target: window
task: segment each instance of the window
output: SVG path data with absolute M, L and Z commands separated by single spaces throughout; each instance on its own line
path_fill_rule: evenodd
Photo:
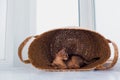
M 0 67 L 7 67 L 11 66 L 13 57 L 13 31 L 10 31 L 14 28 L 11 26 L 12 22 L 11 24 L 12 19 L 11 12 L 9 11 L 11 7 L 10 8 L 10 3 L 8 6 L 9 1 L 5 0 L 0 0 Z
M 96 30 L 102 34 L 107 38 L 112 40 L 116 42 L 120 50 L 120 42 L 119 38 L 120 32 L 120 27 L 119 29 L 120 25 L 120 0 L 95 0 L 95 4 L 96 16 Z
M 37 34 L 41 34 L 39 33 L 46 31 L 50 29 L 61 27 L 70 26 L 80 26 L 91 29 L 94 29 L 94 5 L 93 0 L 37 0 Z
M 94 9 L 95 11 L 94 0 L 78 0 L 79 2 L 78 1 L 79 5 L 78 4 L 79 8 L 79 19 L 80 17 L 79 22 L 79 26 L 85 28 L 91 29 L 94 30 L 95 28 L 95 13 Z
M 6 0 L 0 0 L 0 40 L 1 38 L 0 45 L 0 60 L 3 60 L 5 57 L 5 53 L 4 55 L 5 51 L 4 53 L 5 49 L 5 37 L 6 23 Z
M 67 26 L 77 26 L 79 25 L 78 16 L 79 15 L 78 12 L 78 1 L 76 0 L 37 0 L 37 33 L 40 34 L 42 32 L 55 28 Z

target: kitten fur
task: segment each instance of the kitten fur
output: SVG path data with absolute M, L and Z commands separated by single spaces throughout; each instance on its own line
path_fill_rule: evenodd
M 53 59 L 52 66 L 55 66 L 53 67 L 63 69 L 67 68 L 67 64 L 66 66 L 65 62 L 68 58 L 68 54 L 65 52 L 65 48 L 63 48 L 63 49 L 59 51 L 56 55 L 54 61 Z

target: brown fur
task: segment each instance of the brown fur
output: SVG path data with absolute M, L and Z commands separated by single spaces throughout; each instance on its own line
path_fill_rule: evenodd
M 80 66 L 84 64 L 84 62 L 82 58 L 78 56 L 72 56 L 71 58 L 67 63 L 68 68 L 74 68 L 75 69 L 80 68 Z
M 68 55 L 65 51 L 65 48 L 63 48 L 63 49 L 59 51 L 56 55 L 54 61 L 53 59 L 52 66 L 54 66 L 55 68 L 59 68 L 63 69 L 67 68 L 67 66 L 64 61 L 68 59 Z
M 68 54 L 65 50 L 65 48 L 64 48 L 61 50 L 56 54 L 55 58 L 52 63 L 52 66 L 55 68 L 66 69 L 64 68 L 74 69 L 78 69 L 82 67 L 80 66 L 84 66 L 84 63 L 86 65 L 91 64 L 91 63 L 96 61 L 97 58 L 93 58 L 92 60 L 88 61 L 87 61 L 83 58 L 80 56 L 76 55 L 72 55 L 70 59 L 70 55 L 69 57 Z

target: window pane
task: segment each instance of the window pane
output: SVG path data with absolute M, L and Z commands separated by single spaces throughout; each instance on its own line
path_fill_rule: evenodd
M 80 26 L 84 28 L 87 28 L 93 30 L 95 29 L 95 22 L 94 9 L 94 0 L 79 0 L 80 12 Z
M 4 59 L 5 51 L 4 53 L 5 49 L 5 33 L 6 19 L 6 0 L 0 0 L 0 59 Z
M 96 28 L 98 32 L 99 32 L 108 38 L 116 42 L 120 49 L 120 0 L 95 0 L 96 8 Z
M 50 29 L 61 27 L 68 26 L 76 26 L 80 25 L 77 23 L 79 22 L 78 19 L 78 0 L 37 0 L 37 32 L 38 34 L 42 32 L 46 31 Z

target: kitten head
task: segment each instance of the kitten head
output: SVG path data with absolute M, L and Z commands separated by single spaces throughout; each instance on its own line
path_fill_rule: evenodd
M 64 60 L 67 60 L 68 58 L 68 54 L 65 50 L 65 48 L 63 48 L 63 49 L 59 51 L 56 55 L 58 57 Z

